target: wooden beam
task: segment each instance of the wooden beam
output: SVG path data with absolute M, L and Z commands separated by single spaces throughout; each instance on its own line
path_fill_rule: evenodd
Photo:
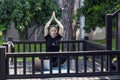
M 111 14 L 107 14 L 106 17 L 106 49 L 108 50 L 112 50 L 112 15 Z
M 118 15 L 118 24 L 117 28 L 118 26 L 117 31 L 117 36 L 116 36 L 118 40 L 117 41 L 116 43 L 117 45 L 118 50 L 120 50 L 120 12 Z

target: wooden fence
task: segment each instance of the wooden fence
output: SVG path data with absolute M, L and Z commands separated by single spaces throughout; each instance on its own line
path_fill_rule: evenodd
M 39 78 L 56 77 L 69 77 L 92 76 L 97 76 L 114 75 L 119 75 L 120 71 L 120 58 L 119 60 L 120 55 L 120 51 L 110 51 L 106 50 L 96 51 L 80 51 L 62 52 L 29 52 L 11 53 L 6 53 L 5 47 L 0 47 L 0 63 L 3 65 L 0 65 L 0 78 L 1 80 L 10 79 L 14 79 L 31 78 Z M 48 57 L 50 62 L 50 69 L 49 71 L 45 73 L 43 64 L 44 65 L 45 64 L 44 61 L 45 60 L 44 57 Z M 58 67 L 57 72 L 54 72 L 54 70 L 52 66 L 52 57 L 57 57 L 58 59 Z M 35 69 L 35 61 L 38 56 L 41 60 L 41 67 L 40 71 L 36 72 Z M 62 72 L 62 69 L 61 58 L 64 57 L 66 58 L 66 67 L 65 72 Z M 116 64 L 116 69 L 113 70 L 112 67 L 112 61 L 111 57 L 114 56 L 115 56 L 117 60 Z M 73 70 L 70 66 L 70 63 L 71 59 L 74 60 L 75 65 Z M 30 71 L 26 71 L 28 70 L 26 66 L 28 66 L 27 65 L 26 61 L 30 61 L 31 65 Z M 96 61 L 96 56 L 99 56 L 100 58 L 99 62 Z M 88 63 L 91 62 L 91 70 L 89 70 Z M 10 64 L 14 65 L 13 66 L 12 73 L 10 72 L 11 68 Z M 21 62 L 21 66 L 18 66 L 19 59 L 21 59 L 20 62 Z M 81 60 L 83 65 L 79 65 Z M 22 68 L 21 73 L 18 72 L 20 68 L 21 70 Z M 13 58 L 13 60 L 11 63 L 10 59 Z M 81 71 L 80 67 L 83 66 L 83 68 Z M 91 57 L 89 61 L 87 57 Z M 29 60 L 28 59 L 29 57 Z M 98 68 L 100 69 L 97 69 Z
M 10 49 L 14 52 L 10 53 L 7 52 L 8 46 L 7 44 L 2 44 L 5 46 L 0 47 L 0 64 L 3 64 L 1 65 L 0 66 L 0 78 L 1 80 L 10 79 L 34 78 L 38 78 L 57 77 L 68 77 L 87 76 L 93 76 L 112 75 L 116 75 L 120 73 L 120 61 L 119 59 L 120 55 L 120 51 L 115 51 L 105 50 L 106 48 L 105 46 L 101 45 L 85 40 L 80 40 L 82 41 L 62 41 L 60 42 L 61 52 L 45 52 L 45 48 L 41 48 L 44 47 L 45 47 L 45 42 L 37 42 L 17 41 L 13 41 L 15 47 Z M 48 58 L 50 62 L 50 66 L 49 64 L 50 69 L 46 72 L 44 69 L 45 60 L 44 57 L 48 57 Z M 53 66 L 52 65 L 52 59 L 53 57 L 57 57 L 58 65 L 57 70 L 54 70 Z M 40 62 L 41 66 L 40 67 L 40 71 L 36 71 L 35 69 L 36 69 L 35 63 L 36 65 L 36 60 L 40 60 L 38 59 L 42 60 Z M 112 66 L 113 56 L 115 57 L 117 62 L 114 64 L 116 67 L 113 71 Z M 63 69 L 63 65 L 61 62 L 61 61 L 63 57 L 66 58 L 66 62 L 64 66 L 64 71 Z M 69 46 L 70 44 L 74 44 L 75 48 L 74 46 L 75 49 L 72 51 L 69 50 Z M 67 51 L 64 51 L 63 47 L 61 46 L 66 45 L 67 45 Z M 72 64 L 71 61 L 74 61 Z M 29 70 L 28 67 L 28 65 L 29 66 Z M 99 56 L 99 61 L 98 59 Z M 82 48 L 81 46 L 82 44 Z M 28 64 L 29 61 L 29 65 Z M 93 51 L 94 50 L 96 51 Z

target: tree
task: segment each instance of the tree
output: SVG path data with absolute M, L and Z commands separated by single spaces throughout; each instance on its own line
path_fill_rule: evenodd
M 74 5 L 74 0 L 63 0 L 62 4 L 63 3 L 62 17 L 62 21 L 64 28 L 64 38 L 63 36 L 64 40 L 72 40 L 73 39 L 73 35 L 72 32 L 73 34 L 72 25 L 72 18 Z
M 74 32 L 75 28 L 75 23 L 73 28 L 72 24 L 73 20 L 73 15 L 74 9 L 73 11 L 74 7 L 74 0 L 63 0 L 62 4 L 63 3 L 62 7 L 63 5 L 62 12 L 62 21 L 64 28 L 64 33 L 63 40 L 66 40 L 64 41 L 69 40 L 75 40 L 75 36 L 77 35 L 74 34 L 75 30 Z M 74 44 L 69 44 L 69 50 L 74 50 L 75 47 Z M 66 48 L 67 45 L 64 45 L 64 50 L 67 50 L 67 46 Z
M 85 30 L 88 34 L 91 30 L 95 30 L 97 26 L 98 27 L 99 26 L 100 27 L 104 27 L 105 25 L 105 15 L 108 13 L 112 13 L 118 9 L 120 8 L 120 0 L 115 0 L 117 1 L 111 0 L 94 0 L 88 1 L 90 0 L 85 0 L 84 5 L 84 6 L 79 9 L 79 13 L 77 14 L 81 14 L 79 16 L 83 14 L 84 14 L 86 19 L 85 20 Z
M 27 39 L 29 38 L 27 32 L 27 31 L 30 26 L 31 28 L 33 24 L 36 24 L 37 25 L 35 29 L 34 29 L 32 33 L 38 28 L 42 25 L 44 25 L 50 17 L 52 13 L 52 11 L 56 11 L 57 13 L 58 9 L 57 11 L 57 6 L 53 0 L 3 0 L 3 1 L 1 0 L 0 3 L 0 24 L 4 26 L 7 30 L 8 26 L 12 23 L 10 22 L 14 22 L 15 24 L 16 29 L 17 29 L 20 34 L 22 39 Z

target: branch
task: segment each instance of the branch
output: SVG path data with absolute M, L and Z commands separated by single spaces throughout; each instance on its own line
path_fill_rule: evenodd
M 36 30 L 39 26 L 36 26 L 30 35 L 28 37 L 28 41 L 30 39 Z

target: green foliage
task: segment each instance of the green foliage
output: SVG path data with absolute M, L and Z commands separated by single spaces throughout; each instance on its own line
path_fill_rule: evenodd
M 26 34 L 27 36 L 27 31 L 28 27 L 31 27 L 31 24 L 34 23 L 38 25 L 44 25 L 48 20 L 50 17 L 53 11 L 56 11 L 57 13 L 58 9 L 56 3 L 52 0 L 0 0 L 0 24 L 4 26 L 7 29 L 11 22 L 14 22 L 15 24 L 15 26 L 19 33 L 23 36 L 23 34 Z
M 106 26 L 105 25 L 105 15 L 108 13 L 112 13 L 118 9 L 120 8 L 120 0 L 115 0 L 117 1 L 111 0 L 90 0 L 92 1 L 88 0 L 85 0 L 84 5 L 85 6 L 83 6 L 79 9 L 79 13 L 77 14 L 81 14 L 79 16 L 84 14 L 85 16 L 85 29 L 87 33 L 88 31 L 88 34 L 91 30 L 95 30 L 97 26 L 102 27 Z
M 6 28 L 2 25 L 0 25 L 0 31 L 2 32 L 6 30 Z

